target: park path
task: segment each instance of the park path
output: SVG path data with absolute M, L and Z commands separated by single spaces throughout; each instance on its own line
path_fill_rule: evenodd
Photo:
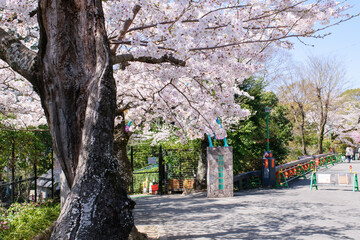
M 310 175 L 305 179 L 300 179 L 292 181 L 289 189 L 265 189 L 237 192 L 233 198 L 211 199 L 207 198 L 205 193 L 198 193 L 186 195 L 172 195 L 148 197 L 135 199 L 137 204 L 134 212 L 136 225 L 143 229 L 144 226 L 152 226 L 160 239 L 317 239 L 360 239 L 360 192 L 353 192 L 351 187 L 337 187 L 319 186 L 319 190 L 310 190 Z M 341 163 L 319 171 L 344 171 L 349 172 L 349 165 L 355 171 L 360 172 L 360 161 L 354 161 L 350 163 Z

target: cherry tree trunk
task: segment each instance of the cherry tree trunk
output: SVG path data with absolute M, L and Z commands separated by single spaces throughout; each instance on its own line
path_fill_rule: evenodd
M 125 123 L 126 122 L 122 121 L 116 127 L 115 125 L 114 138 L 114 155 L 115 157 L 118 161 L 120 174 L 125 187 L 129 193 L 129 190 L 132 178 L 133 172 L 132 173 L 132 168 L 127 152 L 127 146 L 131 133 L 125 131 Z M 124 120 L 124 115 L 122 112 L 122 117 Z
M 305 131 L 305 115 L 303 110 L 302 109 L 301 118 L 301 126 L 300 126 L 302 141 L 303 153 L 304 155 L 308 155 L 306 147 Z
M 198 190 L 206 190 L 207 186 L 207 147 L 209 146 L 209 142 L 206 134 L 204 134 L 204 136 L 202 140 L 201 141 L 201 155 L 198 160 L 198 167 L 196 176 L 195 181 L 195 189 Z
M 70 186 L 71 190 L 66 200 L 52 235 L 52 239 L 126 239 L 133 226 L 132 211 L 134 204 L 128 197 L 118 169 L 118 162 L 113 156 L 113 141 L 114 119 L 116 100 L 116 88 L 110 60 L 110 51 L 104 23 L 104 17 L 100 0 L 87 1 L 83 0 L 66 1 L 62 0 L 39 0 L 38 16 L 40 27 L 40 37 L 38 58 L 39 70 L 39 83 L 36 87 L 39 92 L 52 135 L 55 151 Z
M 322 116 L 321 120 L 319 128 L 320 126 L 320 129 L 318 135 L 318 153 L 321 154 L 323 153 L 323 148 L 324 132 L 326 122 Z

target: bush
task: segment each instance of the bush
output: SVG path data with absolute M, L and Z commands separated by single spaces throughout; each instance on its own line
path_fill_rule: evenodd
M 51 201 L 48 201 L 40 203 L 17 203 L 13 204 L 7 209 L 0 209 L 0 239 L 6 240 L 25 239 L 31 239 L 37 235 L 41 233 L 48 227 L 58 218 L 60 211 L 60 204 L 56 202 L 56 204 Z

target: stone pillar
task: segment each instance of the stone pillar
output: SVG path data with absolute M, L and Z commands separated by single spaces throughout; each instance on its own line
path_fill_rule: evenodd
M 207 147 L 207 161 L 208 165 L 207 172 L 207 197 L 212 198 L 233 197 L 233 151 L 232 147 Z

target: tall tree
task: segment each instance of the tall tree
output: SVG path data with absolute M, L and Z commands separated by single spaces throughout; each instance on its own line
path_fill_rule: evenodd
M 332 17 L 340 17 L 340 22 L 353 17 L 343 17 L 344 4 L 332 0 L 316 1 L 269 1 L 249 0 L 240 3 L 236 0 L 223 1 L 203 0 L 199 1 L 177 0 L 119 1 L 51 0 L 27 1 L 1 1 L 0 58 L 25 79 L 30 82 L 40 98 L 52 136 L 55 151 L 71 189 L 52 235 L 52 239 L 125 239 L 133 225 L 132 209 L 134 203 L 127 197 L 117 160 L 113 156 L 113 138 L 114 120 L 122 129 L 125 125 L 125 110 L 128 119 L 133 121 L 135 127 L 140 127 L 155 114 L 172 122 L 181 130 L 178 134 L 183 137 L 195 138 L 207 133 L 225 134 L 215 121 L 217 117 L 243 116 L 246 112 L 233 100 L 236 83 L 258 71 L 266 55 L 265 49 L 271 44 L 287 48 L 293 46 L 288 39 L 292 37 L 316 37 L 316 32 L 329 26 L 326 22 Z M 313 26 L 318 22 L 326 25 L 318 30 Z M 126 160 L 123 154 L 119 154 L 121 163 Z M 126 144 L 127 136 L 119 136 Z
M 348 89 L 339 96 L 336 100 L 336 108 L 331 110 L 329 113 L 329 125 L 331 124 L 332 130 L 332 138 L 336 143 L 337 145 L 342 144 L 346 145 L 350 144 L 354 145 L 359 143 L 360 116 L 360 89 Z M 327 130 L 329 131 L 329 126 Z
M 250 78 L 243 81 L 239 88 L 253 95 L 253 99 L 240 97 L 236 98 L 242 103 L 243 107 L 248 109 L 251 111 L 251 115 L 247 118 L 242 120 L 238 124 L 234 124 L 229 132 L 229 142 L 234 150 L 234 171 L 238 173 L 260 169 L 261 167 L 261 161 L 258 161 L 266 150 L 266 130 L 267 126 L 265 107 L 269 107 L 272 108 L 269 118 L 270 142 L 270 149 L 273 153 L 275 158 L 280 162 L 288 155 L 287 146 L 292 137 L 292 124 L 286 117 L 288 114 L 288 110 L 284 107 L 280 105 L 277 96 L 272 92 L 265 91 L 266 84 L 263 79 L 258 79 Z
M 309 96 L 312 102 L 313 108 L 314 109 L 311 115 L 313 120 L 317 123 L 318 127 L 318 153 L 323 153 L 323 144 L 325 129 L 325 127 L 328 121 L 328 115 L 331 108 L 335 106 L 335 102 L 337 97 L 341 94 L 343 86 L 345 82 L 345 72 L 342 67 L 341 63 L 332 58 L 309 57 L 307 62 L 303 69 L 304 75 L 303 77 L 307 79 L 310 88 L 313 93 Z
M 1 51 L 0 55 L 13 69 L 30 81 L 39 95 L 51 130 L 55 152 L 59 159 L 63 170 L 71 187 L 71 191 L 64 206 L 53 234 L 53 238 L 82 239 L 109 237 L 111 239 L 126 239 L 133 224 L 131 212 L 133 204 L 122 187 L 122 183 L 117 167 L 117 163 L 112 154 L 114 116 L 116 104 L 116 87 L 112 72 L 111 56 L 105 27 L 101 1 L 88 2 L 84 1 L 69 2 L 61 1 L 44 1 L 39 2 L 37 12 L 40 31 L 39 50 L 38 55 L 20 43 L 21 42 L 0 28 Z
M 289 106 L 293 114 L 292 115 L 293 119 L 297 126 L 300 131 L 302 146 L 302 153 L 305 155 L 309 155 L 306 146 L 306 127 L 307 121 L 306 117 L 309 110 L 310 104 L 310 96 L 312 93 L 309 87 L 310 83 L 307 78 L 303 76 L 303 72 L 301 68 L 297 68 L 294 72 L 288 71 L 289 75 L 282 79 L 286 79 L 283 84 L 280 88 L 279 93 L 282 100 L 282 104 Z

